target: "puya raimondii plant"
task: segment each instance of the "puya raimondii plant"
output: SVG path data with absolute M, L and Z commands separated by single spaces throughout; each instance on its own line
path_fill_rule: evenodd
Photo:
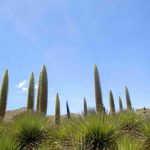
M 0 96 L 0 118 L 3 119 L 5 115 L 7 103 L 8 92 L 8 88 L 9 80 L 8 70 L 5 70 L 5 71 L 1 85 Z
M 60 103 L 59 94 L 57 92 L 56 98 L 55 111 L 55 124 L 58 125 L 60 124 Z
M 39 98 L 39 109 L 40 113 L 45 114 L 46 116 L 47 110 L 48 96 L 48 81 L 47 70 L 45 65 L 43 65 L 41 75 L 40 81 L 41 79 L 40 86 L 40 91 L 39 95 L 40 93 Z
M 34 91 L 35 93 L 34 88 L 34 73 L 32 72 L 30 77 L 28 91 L 28 97 L 27 106 L 27 110 L 33 110 L 34 108 Z
M 113 94 L 111 90 L 110 89 L 109 96 L 109 100 L 110 110 L 110 114 L 115 114 L 115 107 Z
M 125 90 L 126 102 L 127 106 L 127 110 L 130 111 L 132 110 L 132 106 L 130 97 L 129 92 L 127 87 L 126 85 Z
M 100 82 L 99 74 L 98 69 L 96 63 L 94 66 L 94 76 L 95 90 L 95 95 L 96 109 L 97 112 L 104 112 L 103 102 L 102 95 L 101 87 Z

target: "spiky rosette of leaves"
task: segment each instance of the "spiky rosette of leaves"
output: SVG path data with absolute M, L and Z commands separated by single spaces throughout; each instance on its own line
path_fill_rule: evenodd
M 0 118 L 3 119 L 5 115 L 7 103 L 8 92 L 8 88 L 9 80 L 8 70 L 5 70 L 5 71 L 2 82 L 1 86 L 0 95 Z
M 94 66 L 94 75 L 95 89 L 95 95 L 96 109 L 97 112 L 103 112 L 104 111 L 103 108 L 103 103 L 102 94 L 100 82 L 99 74 L 98 69 L 96 63 Z
M 40 88 L 39 103 L 39 107 L 40 113 L 42 113 L 46 115 L 47 111 L 48 96 L 48 80 L 46 67 L 47 66 L 43 65 L 41 75 L 41 80 L 40 85 L 41 83 Z
M 0 149 L 3 150 L 19 150 L 17 146 L 17 142 L 15 140 L 14 136 L 9 133 L 5 131 L 6 132 L 2 132 L 0 136 Z
M 38 112 L 39 112 L 39 108 L 40 96 L 41 82 L 41 77 L 42 73 L 40 72 L 38 84 L 38 88 L 37 97 L 36 110 Z
M 127 106 L 127 110 L 131 111 L 132 110 L 132 106 L 130 97 L 129 92 L 127 87 L 126 85 L 125 90 L 126 102 Z
M 13 127 L 14 131 L 13 131 L 15 135 L 16 141 L 18 144 L 18 148 L 21 149 L 27 149 L 31 150 L 33 149 L 37 149 L 45 143 L 47 143 L 47 141 L 49 138 L 48 127 L 48 123 L 47 119 L 43 116 L 39 114 L 29 112 L 24 114 L 23 114 L 14 121 L 14 123 Z
M 87 112 L 88 112 L 86 99 L 84 97 L 84 116 L 87 116 Z
M 116 129 L 115 125 L 111 119 L 103 116 L 88 115 L 83 121 L 82 119 L 80 123 L 78 123 L 77 134 L 76 136 L 78 140 L 76 141 L 79 141 L 75 144 L 79 146 L 77 147 L 82 150 L 86 149 L 95 150 L 100 149 L 105 150 L 103 149 L 112 150 L 116 150 Z
M 58 93 L 57 92 L 56 98 L 55 111 L 55 124 L 58 125 L 60 124 L 60 102 Z
M 142 146 L 140 142 L 141 141 L 136 140 L 138 139 L 133 139 L 135 138 L 127 135 L 124 136 L 120 138 L 119 139 L 117 142 L 117 148 L 115 149 L 120 150 L 143 150 L 141 149 L 142 147 Z
M 141 141 L 143 141 L 143 145 L 141 146 L 143 146 L 143 150 L 149 150 L 150 148 L 150 118 L 149 117 L 145 117 L 142 121 L 141 125 L 140 123 L 140 129 L 139 127 L 140 131 L 140 132 L 142 139 L 141 137 Z
M 30 77 L 28 91 L 28 95 L 27 106 L 27 110 L 33 110 L 34 108 L 34 73 L 32 72 Z
M 123 110 L 123 106 L 122 101 L 120 95 L 119 98 L 119 111 L 122 112 Z
M 68 100 L 66 103 L 67 116 L 68 119 L 70 119 L 70 115 L 71 117 L 70 112 L 70 111 L 68 103 Z
M 109 94 L 109 98 L 110 112 L 111 114 L 115 114 L 115 108 L 114 99 L 112 91 L 110 91 Z
M 119 113 L 117 117 L 118 123 L 117 122 L 118 126 L 118 127 L 120 131 L 121 136 L 127 134 L 125 135 L 130 135 L 135 137 L 139 137 L 140 135 L 139 131 L 139 127 L 142 121 L 142 117 L 141 117 L 135 113 L 133 112 L 123 112 Z

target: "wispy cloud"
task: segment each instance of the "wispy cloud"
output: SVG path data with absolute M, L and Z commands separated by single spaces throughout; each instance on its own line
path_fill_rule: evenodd
M 22 91 L 25 92 L 29 91 L 28 90 L 29 82 L 27 80 L 23 80 L 19 82 L 16 87 L 18 87 L 16 88 Z M 38 85 L 36 83 L 35 85 L 35 90 L 39 89 L 38 88 Z
M 27 80 L 23 80 L 19 82 L 16 87 L 20 90 L 24 92 L 27 92 L 28 86 L 28 81 Z

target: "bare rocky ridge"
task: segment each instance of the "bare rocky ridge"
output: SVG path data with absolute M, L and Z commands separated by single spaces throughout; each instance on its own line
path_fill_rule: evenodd
M 4 116 L 4 121 L 8 122 L 9 121 L 10 121 L 16 116 L 22 113 L 26 112 L 26 107 L 24 107 L 14 110 L 10 110 L 6 111 L 5 118 Z M 73 117 L 77 117 L 78 116 L 79 117 L 80 116 L 78 113 L 78 115 L 74 113 L 71 113 L 72 118 Z M 48 118 L 53 119 L 54 117 L 54 115 L 51 115 L 47 116 Z M 66 115 L 61 115 L 61 117 L 66 117 Z
M 24 112 L 26 112 L 26 107 L 24 107 L 14 110 L 8 110 L 5 115 L 4 120 L 5 121 L 10 121 L 16 116 Z M 150 113 L 150 109 L 140 108 L 142 109 L 138 109 L 134 111 L 138 113 L 139 114 L 141 114 L 148 115 L 149 117 Z M 79 114 L 71 113 L 71 116 L 74 117 L 80 117 L 80 115 Z M 49 115 L 51 116 L 47 116 L 47 117 L 52 119 L 53 117 L 54 119 L 54 115 Z M 66 117 L 66 115 L 62 115 L 62 117 Z
M 21 113 L 25 112 L 26 111 L 26 107 L 24 107 L 14 110 L 8 110 L 5 115 L 4 120 L 5 121 L 11 121 L 13 118 Z

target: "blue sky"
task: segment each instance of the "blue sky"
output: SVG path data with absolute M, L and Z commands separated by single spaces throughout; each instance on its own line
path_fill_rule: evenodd
M 27 94 L 26 90 L 30 73 L 34 71 L 37 84 L 39 74 L 42 64 L 46 64 L 48 72 L 49 82 L 49 97 L 48 114 L 54 114 L 55 95 L 59 91 L 61 103 L 61 112 L 66 113 L 65 104 L 66 100 L 68 100 L 71 112 L 81 112 L 83 107 L 83 98 L 85 95 L 89 107 L 95 107 L 93 73 L 93 65 L 97 64 L 100 74 L 104 103 L 108 110 L 108 95 L 110 88 L 113 92 L 117 110 L 118 108 L 118 96 L 121 96 L 125 107 L 124 86 L 128 86 L 134 108 L 146 107 L 150 107 L 150 47 L 150 0 L 81 0 L 46 0 L 42 1 L 38 0 L 0 0 L 0 73 L 1 79 L 6 68 L 9 68 L 10 81 L 8 103 L 7 109 L 14 109 L 26 106 L 26 100 Z

